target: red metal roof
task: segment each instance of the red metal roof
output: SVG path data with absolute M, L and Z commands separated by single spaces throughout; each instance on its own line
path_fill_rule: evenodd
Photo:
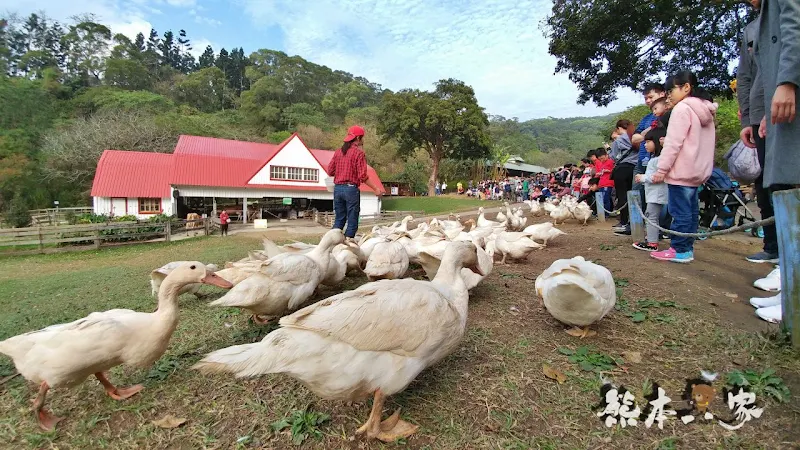
M 159 192 L 159 196 L 169 196 L 169 185 L 278 189 L 304 191 L 325 191 L 326 187 L 315 185 L 299 186 L 276 183 L 257 185 L 247 183 L 297 134 L 293 135 L 280 144 L 269 144 L 185 135 L 180 136 L 173 155 L 107 150 L 99 161 L 91 196 L 140 197 L 145 195 L 138 192 Z M 335 152 L 325 150 L 309 149 L 313 157 L 320 163 L 323 173 L 319 176 L 327 176 L 326 169 Z M 381 181 L 374 169 L 368 165 L 368 175 L 374 184 L 382 187 Z M 113 164 L 111 169 L 104 161 L 109 158 L 114 161 L 119 157 L 121 162 Z M 360 191 L 372 191 L 365 184 L 360 187 Z M 134 166 L 148 167 L 146 170 L 135 170 Z M 154 164 L 159 166 L 159 170 L 148 169 Z M 154 154 L 158 159 L 147 159 Z M 106 154 L 114 154 L 107 158 Z
M 135 197 L 164 198 L 170 196 L 170 185 L 169 180 L 172 169 L 173 155 L 161 153 L 129 151 L 105 150 L 99 160 L 90 195 L 100 197 Z

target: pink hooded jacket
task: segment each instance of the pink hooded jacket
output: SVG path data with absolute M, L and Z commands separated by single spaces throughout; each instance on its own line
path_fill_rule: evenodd
M 664 145 L 658 163 L 657 173 L 665 175 L 665 182 L 671 184 L 692 187 L 697 187 L 703 184 L 710 176 L 714 165 L 715 147 L 715 126 L 714 119 L 718 104 L 695 97 L 686 97 L 674 107 L 670 116 Z

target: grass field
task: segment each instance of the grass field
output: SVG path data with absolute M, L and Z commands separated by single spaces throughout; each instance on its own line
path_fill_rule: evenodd
M 109 378 L 121 386 L 143 382 L 145 390 L 122 403 L 108 398 L 94 378 L 72 389 L 52 389 L 47 402 L 52 412 L 66 419 L 51 433 L 39 431 L 29 406 L 36 389 L 19 376 L 0 386 L 0 440 L 2 448 L 118 449 L 287 448 L 304 439 L 303 448 L 535 449 L 642 448 L 665 450 L 681 448 L 752 449 L 797 448 L 800 405 L 794 396 L 781 402 L 767 395 L 768 388 L 800 390 L 800 360 L 773 331 L 755 320 L 746 326 L 730 324 L 732 299 L 705 289 L 704 284 L 723 292 L 733 289 L 727 273 L 710 273 L 678 265 L 658 265 L 664 275 L 682 281 L 655 287 L 653 275 L 639 269 L 646 255 L 619 247 L 607 233 L 576 226 L 567 235 L 525 261 L 496 267 L 494 273 L 471 293 L 467 333 L 461 346 L 449 357 L 422 373 L 404 392 L 389 398 L 385 413 L 402 406 L 404 418 L 421 426 L 419 433 L 395 445 L 364 441 L 353 433 L 368 415 L 368 405 L 322 401 L 289 376 L 272 375 L 250 380 L 238 380 L 226 375 L 204 376 L 187 369 L 206 353 L 223 347 L 259 340 L 275 327 L 254 326 L 237 309 L 213 309 L 191 295 L 181 297 L 181 321 L 165 355 L 149 369 L 115 368 Z M 75 320 L 91 312 L 123 307 L 151 312 L 155 306 L 148 280 L 149 271 L 171 260 L 193 259 L 220 264 L 243 257 L 248 249 L 259 248 L 259 234 L 249 234 L 115 248 L 92 252 L 0 259 L 0 339 L 60 322 Z M 716 424 L 668 422 L 663 430 L 646 428 L 606 429 L 593 410 L 600 402 L 600 374 L 628 387 L 644 408 L 643 392 L 656 380 L 677 403 L 687 377 L 696 376 L 702 368 L 717 371 L 723 379 L 728 372 L 753 370 L 757 375 L 773 368 L 784 381 L 769 381 L 769 377 L 751 377 L 765 409 L 764 415 L 737 432 L 726 431 Z M 597 336 L 582 340 L 569 335 L 540 305 L 532 290 L 533 279 L 556 258 L 575 256 L 576 252 L 610 267 L 618 281 L 618 310 L 599 323 Z M 180 427 L 165 430 L 151 423 L 169 414 L 187 421 Z M 699 257 L 721 261 L 723 253 L 707 249 L 722 244 L 710 239 Z M 543 364 L 562 372 L 567 380 L 561 385 L 543 375 Z M 0 379 L 15 372 L 10 360 L 0 355 Z M 340 289 L 352 289 L 367 280 L 351 276 Z M 724 407 L 720 393 L 711 410 L 717 415 Z M 203 287 L 212 299 L 221 294 L 219 288 Z M 575 232 L 585 236 L 586 245 L 574 239 Z M 321 298 L 340 291 L 323 291 Z
M 434 214 L 469 211 L 475 211 L 481 206 L 488 208 L 501 205 L 501 202 L 491 201 L 483 201 L 463 196 L 447 195 L 448 196 L 430 197 L 384 197 L 382 206 L 384 210 L 391 211 L 423 211 L 427 214 Z

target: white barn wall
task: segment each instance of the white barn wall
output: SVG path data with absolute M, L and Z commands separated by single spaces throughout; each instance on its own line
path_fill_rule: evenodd
M 325 179 L 327 175 L 325 170 L 297 136 L 296 136 L 282 148 L 280 152 L 273 157 L 247 184 L 278 184 L 290 186 L 325 186 Z M 270 171 L 272 166 L 278 166 L 295 167 L 317 169 L 319 173 L 318 182 L 279 181 L 270 179 Z
M 110 215 L 112 211 L 112 199 L 109 197 L 93 197 L 93 213 L 100 215 Z M 156 214 L 139 214 L 138 205 L 138 198 L 127 198 L 127 208 L 124 215 L 131 215 L 135 216 L 139 219 L 147 219 Z M 172 200 L 171 198 L 162 198 L 161 201 L 162 211 L 166 214 L 171 214 Z
M 111 210 L 111 199 L 107 197 L 93 197 L 93 210 L 94 214 L 100 215 L 105 214 L 109 214 Z

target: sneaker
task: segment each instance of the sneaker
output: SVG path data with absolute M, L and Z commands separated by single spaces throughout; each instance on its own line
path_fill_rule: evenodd
M 630 228 L 623 228 L 623 229 L 615 231 L 614 232 L 615 235 L 620 236 L 629 236 L 631 235 L 631 231 Z
M 612 227 L 612 231 L 616 232 L 623 231 L 629 228 L 629 225 L 627 224 L 619 224 Z
M 757 308 L 761 308 L 773 306 L 781 304 L 781 293 L 771 297 L 765 298 L 755 297 L 750 299 L 750 303 L 753 307 Z
M 766 277 L 756 280 L 753 285 L 757 288 L 765 291 L 772 292 L 777 292 L 781 290 L 781 283 L 780 268 L 776 268 L 767 275 Z
M 668 249 L 663 251 L 653 252 L 649 255 L 654 258 L 659 260 L 680 263 L 688 263 L 693 261 L 693 251 L 682 252 L 680 253 L 676 252 L 672 247 Z
M 671 238 L 671 236 L 665 233 L 661 233 L 660 236 L 661 239 L 664 240 L 670 240 Z
M 650 256 L 656 259 L 661 260 L 668 261 L 675 257 L 676 253 L 677 252 L 671 247 L 667 249 L 660 251 L 650 253 Z
M 770 263 L 775 264 L 779 262 L 779 258 L 778 254 L 762 251 L 752 255 L 746 257 L 747 261 L 755 263 Z
M 660 249 L 659 248 L 657 243 L 650 243 L 642 241 L 643 242 L 636 242 L 632 244 L 633 247 L 637 249 L 652 252 L 656 252 Z
M 782 306 L 780 304 L 761 308 L 758 308 L 755 312 L 760 318 L 768 322 L 773 323 L 777 323 L 781 322 L 782 318 Z
M 611 227 L 613 231 L 613 229 L 625 228 L 626 224 L 619 222 Z

